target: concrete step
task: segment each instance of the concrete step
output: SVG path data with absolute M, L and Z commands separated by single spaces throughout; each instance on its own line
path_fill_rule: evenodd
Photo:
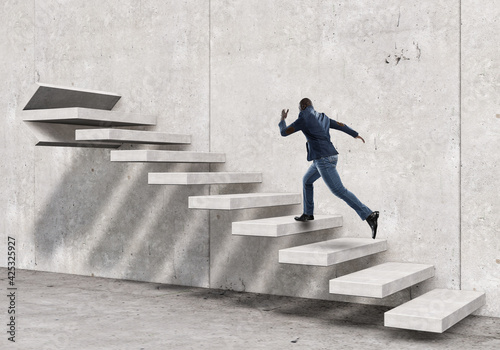
M 107 110 L 111 110 L 122 96 L 114 93 L 69 87 L 38 83 L 33 86 L 32 90 L 28 93 L 29 99 L 25 104 L 24 110 L 48 109 L 77 107 Z
M 148 173 L 148 184 L 177 185 L 194 185 L 219 184 L 242 183 L 258 183 L 262 182 L 262 173 L 252 172 L 248 173 L 240 172 L 212 173 L 202 172 L 204 173 L 189 173 Z
M 279 250 L 279 262 L 284 263 L 319 266 L 328 266 L 359 258 L 387 250 L 387 245 L 386 240 L 366 238 L 339 238 L 336 239 L 283 249 Z
M 485 293 L 476 291 L 451 290 L 441 289 L 435 289 L 425 294 L 395 308 L 385 313 L 384 318 L 384 325 L 390 327 L 430 332 L 441 333 L 460 321 L 478 309 L 485 304 Z
M 146 115 L 95 109 L 83 108 L 59 108 L 57 109 L 46 109 L 26 110 L 22 111 L 24 121 L 41 122 L 84 125 L 99 126 L 103 127 L 112 126 L 139 125 L 156 125 L 156 117 Z
M 221 163 L 225 162 L 225 153 L 219 153 L 198 152 L 182 151 L 151 150 L 118 150 L 116 151 L 111 151 L 111 161 L 118 162 L 162 162 L 171 163 L 169 162 L 178 163 Z
M 222 195 L 200 196 L 195 196 L 189 197 L 189 208 L 196 209 L 216 209 L 229 210 L 263 207 L 301 204 L 302 195 L 298 193 L 248 193 L 246 194 L 234 194 Z
M 434 266 L 426 264 L 405 263 L 389 262 L 356 272 L 334 279 L 330 280 L 330 293 L 364 297 L 383 298 L 404 289 L 421 282 L 434 276 Z
M 232 234 L 235 235 L 260 236 L 267 237 L 277 237 L 301 233 L 328 229 L 342 226 L 342 216 L 338 215 L 315 215 L 315 221 L 299 222 L 293 219 L 296 216 L 290 216 L 274 217 L 262 219 L 236 222 L 232 222 Z
M 26 124 L 30 129 L 37 140 L 36 145 L 39 146 L 48 146 L 71 147 L 82 147 L 105 148 L 117 148 L 121 146 L 121 144 L 96 141 L 79 141 L 75 140 L 75 132 L 76 128 L 80 128 L 83 126 L 51 123 L 46 123 L 26 122 Z
M 83 141 L 103 141 L 107 142 L 130 143 L 153 144 L 191 144 L 191 135 L 177 134 L 172 134 L 161 132 L 146 131 L 138 130 L 116 129 L 83 129 L 81 130 L 76 130 L 75 139 Z

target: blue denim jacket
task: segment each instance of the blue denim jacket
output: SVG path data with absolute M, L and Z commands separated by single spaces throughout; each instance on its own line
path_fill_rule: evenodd
M 344 124 L 331 119 L 324 114 L 316 112 L 312 106 L 308 106 L 307 108 L 299 113 L 298 119 L 287 127 L 286 123 L 284 120 L 279 123 L 280 131 L 282 136 L 287 136 L 301 130 L 307 139 L 307 160 L 310 161 L 338 154 L 330 139 L 329 129 L 331 128 L 345 132 L 353 137 L 357 137 L 358 133 Z

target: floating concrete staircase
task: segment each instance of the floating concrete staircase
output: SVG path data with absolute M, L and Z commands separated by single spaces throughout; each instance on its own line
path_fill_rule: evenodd
M 296 234 L 316 231 L 334 228 L 342 226 L 342 216 L 338 215 L 315 215 L 315 219 L 311 221 L 301 222 L 294 220 L 294 216 L 290 216 L 274 217 L 263 219 L 235 222 L 232 223 L 232 234 L 235 235 L 258 236 L 265 237 L 278 237 Z
M 189 144 L 192 136 L 150 131 L 108 128 L 127 125 L 148 126 L 156 124 L 156 117 L 111 111 L 121 97 L 115 93 L 71 88 L 37 83 L 23 111 L 24 119 L 38 140 L 37 145 L 116 148 L 125 143 L 156 144 Z M 485 304 L 485 294 L 481 292 L 459 291 L 436 289 L 384 313 L 385 326 L 431 332 L 442 332 Z M 434 277 L 434 266 L 423 264 L 390 262 L 330 280 L 329 293 L 362 297 L 383 298 Z M 382 252 L 388 248 L 386 240 L 378 239 L 346 237 L 279 250 L 279 263 L 319 266 L 329 266 Z M 275 237 L 315 232 L 342 226 L 342 217 L 338 215 L 315 215 L 315 221 L 297 222 L 290 216 L 275 217 L 237 222 L 232 222 L 232 235 Z M 301 204 L 302 195 L 298 193 L 247 193 L 189 197 L 189 208 L 198 209 L 232 210 Z M 225 162 L 225 153 L 155 150 L 111 150 L 111 162 L 220 163 Z M 230 172 L 224 173 L 149 173 L 148 184 L 163 185 L 206 185 L 240 183 L 262 183 L 262 173 Z
M 474 291 L 435 289 L 385 313 L 384 318 L 384 326 L 391 327 L 438 333 L 442 333 L 485 304 L 485 293 Z
M 330 280 L 330 293 L 364 297 L 383 298 L 419 283 L 434 276 L 434 266 L 426 264 L 402 263 L 389 262 L 356 272 L 334 279 Z
M 209 173 L 205 172 L 201 173 L 148 173 L 148 184 L 175 185 L 198 185 L 221 184 L 256 183 L 262 182 L 262 173 L 250 172 L 251 173 L 236 172 L 214 173 Z
M 221 163 L 225 162 L 225 154 L 221 153 L 198 152 L 178 151 L 156 150 L 118 150 L 114 151 L 111 151 L 111 156 L 110 160 L 114 162 L 142 162 L 183 163 Z
M 366 238 L 339 238 L 300 246 L 279 250 L 279 262 L 282 263 L 307 265 L 322 266 L 328 266 L 374 254 L 387 250 L 387 244 L 386 240 Z
M 194 209 L 208 209 L 231 210 L 252 208 L 277 206 L 301 204 L 301 195 L 298 193 L 247 193 L 245 194 L 232 194 L 220 195 L 198 196 L 193 196 L 189 197 L 189 208 Z

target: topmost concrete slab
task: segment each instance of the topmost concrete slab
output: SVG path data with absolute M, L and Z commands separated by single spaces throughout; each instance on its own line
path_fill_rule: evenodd
M 122 96 L 114 93 L 99 91 L 58 86 L 47 84 L 37 83 L 30 95 L 30 99 L 25 105 L 24 110 L 42 109 L 63 108 L 77 107 L 107 110 L 111 110 Z

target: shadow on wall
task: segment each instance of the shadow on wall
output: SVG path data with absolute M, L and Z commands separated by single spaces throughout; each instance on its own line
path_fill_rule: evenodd
M 335 231 L 330 230 L 320 231 L 308 234 L 301 234 L 276 238 L 268 237 L 240 236 L 231 235 L 231 222 L 278 216 L 293 215 L 300 212 L 299 206 L 284 206 L 280 207 L 240 210 L 232 212 L 218 211 L 213 211 L 211 218 L 211 287 L 241 291 L 295 296 L 306 295 L 311 296 L 311 284 L 307 281 L 312 281 L 317 277 L 316 273 L 323 273 L 327 270 L 321 268 L 284 264 L 280 264 L 278 258 L 279 249 L 328 239 L 335 235 Z M 312 276 L 311 270 L 316 271 Z M 309 273 L 303 270 L 309 269 Z
M 268 217 L 301 214 L 300 205 L 230 211 L 216 210 L 212 211 L 188 209 L 188 196 L 208 195 L 209 185 L 183 186 L 147 185 L 148 172 L 171 171 L 207 171 L 207 164 L 155 164 L 110 162 L 107 150 L 83 150 L 75 149 L 70 155 L 70 161 L 60 167 L 61 177 L 53 181 L 47 196 L 37 194 L 37 214 L 34 234 L 36 263 L 37 269 L 68 273 L 163 283 L 325 299 L 332 299 L 327 290 L 329 279 L 373 265 L 379 258 L 373 256 L 330 267 L 305 266 L 278 263 L 278 249 L 339 237 L 339 231 L 335 229 L 275 238 L 232 235 L 232 222 Z M 260 184 L 214 185 L 211 192 L 220 193 L 257 192 Z M 60 152 L 49 159 L 53 162 L 68 154 Z M 59 176 L 55 164 L 53 176 Z
M 147 185 L 148 171 L 206 171 L 208 165 L 162 164 L 133 164 L 111 163 L 106 150 L 72 150 L 70 163 L 63 169 L 61 177 L 44 198 L 37 194 L 35 225 L 33 234 L 35 243 L 35 260 L 37 269 L 78 274 L 208 287 L 208 213 L 188 210 L 188 196 L 208 194 L 208 185 L 195 187 Z M 52 176 L 57 176 L 57 171 L 53 171 Z

